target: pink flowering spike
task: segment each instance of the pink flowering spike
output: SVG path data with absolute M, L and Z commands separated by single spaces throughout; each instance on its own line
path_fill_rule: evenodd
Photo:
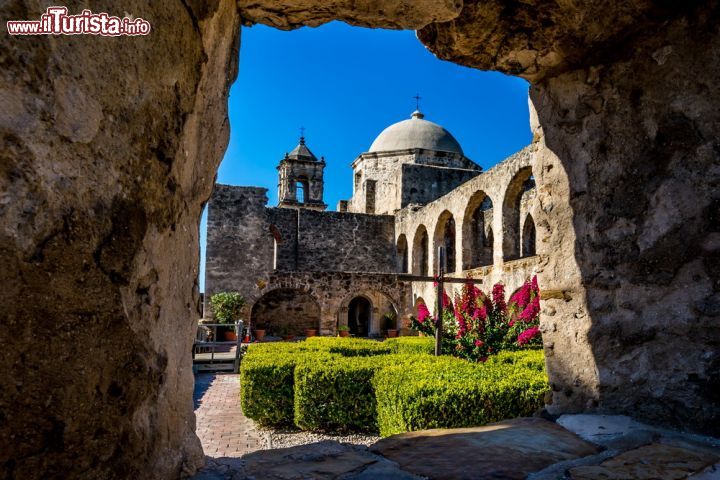
M 450 298 L 444 290 L 442 300 L 443 304 L 443 308 L 446 308 L 451 305 L 451 301 Z
M 494 285 L 492 293 L 493 301 L 495 307 L 499 312 L 504 313 L 507 311 L 507 305 L 505 301 L 505 293 L 504 286 L 501 282 Z
M 427 318 L 430 317 L 430 313 L 426 305 L 424 304 L 419 304 L 417 308 L 418 312 L 417 318 L 418 322 L 423 323 L 424 323 Z
M 521 346 L 526 344 L 539 333 L 539 328 L 536 326 L 528 329 L 524 331 L 518 336 L 517 343 Z
M 531 287 L 533 291 L 537 294 L 539 294 L 539 289 L 536 275 L 534 275 L 531 281 Z

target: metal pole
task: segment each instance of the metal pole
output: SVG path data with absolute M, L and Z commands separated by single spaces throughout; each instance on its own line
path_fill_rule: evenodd
M 438 274 L 437 287 L 437 319 L 435 337 L 435 356 L 441 355 L 442 345 L 442 327 L 443 305 L 444 282 L 445 264 L 445 255 L 444 246 L 439 246 L 437 252 L 437 270 Z

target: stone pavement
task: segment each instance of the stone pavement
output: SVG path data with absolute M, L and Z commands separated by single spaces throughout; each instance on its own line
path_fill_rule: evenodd
M 563 415 L 556 422 L 535 418 L 513 419 L 486 426 L 463 429 L 442 429 L 407 433 L 380 440 L 370 447 L 328 440 L 287 448 L 269 449 L 269 435 L 257 429 L 251 420 L 242 415 L 239 404 L 239 375 L 214 373 L 196 375 L 195 398 L 198 433 L 207 457 L 207 465 L 193 480 L 335 479 L 340 480 L 416 480 L 424 478 L 462 480 L 480 479 L 583 480 L 672 480 L 686 478 L 694 480 L 720 480 L 720 439 L 687 434 L 645 425 L 623 416 L 591 415 Z
M 240 383 L 238 374 L 202 373 L 195 376 L 195 384 L 194 397 L 197 431 L 204 451 L 207 456 L 216 458 L 227 457 L 238 457 L 267 447 L 266 439 L 262 432 L 258 431 L 253 422 L 242 414 L 240 406 Z

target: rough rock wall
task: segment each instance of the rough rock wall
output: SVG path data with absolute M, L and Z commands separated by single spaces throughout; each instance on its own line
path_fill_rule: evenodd
M 257 288 L 257 282 L 274 268 L 274 240 L 268 219 L 267 198 L 267 189 L 258 187 L 239 187 L 217 184 L 208 205 L 207 236 L 205 280 L 205 315 L 209 317 L 212 313 L 210 301 L 213 294 L 224 291 L 240 291 L 247 299 Z M 287 223 L 278 223 L 278 237 L 282 240 L 278 246 L 278 260 L 282 263 L 295 261 L 295 244 L 294 211 L 287 209 L 277 209 L 292 214 L 286 217 Z
M 330 271 L 395 273 L 394 217 L 385 215 L 372 215 L 334 212 L 321 212 L 301 210 L 299 222 L 299 259 L 297 270 L 304 271 Z
M 717 60 L 720 47 L 718 2 L 576 2 L 468 2 L 456 21 L 430 25 L 417 34 L 441 58 L 483 69 L 496 69 L 528 78 L 534 83 L 531 93 L 537 148 L 534 167 L 539 203 L 534 215 L 537 222 L 539 253 L 549 255 L 539 274 L 545 298 L 542 320 L 556 411 L 592 409 L 628 413 L 713 434 L 720 430 L 720 331 L 717 326 L 720 313 L 720 250 L 718 218 L 720 166 Z
M 400 208 L 404 208 L 411 204 L 426 204 L 435 200 L 450 192 L 459 186 L 480 174 L 478 170 L 466 170 L 419 165 L 405 164 L 402 168 L 399 178 L 400 190 Z
M 123 15 L 123 11 L 150 20 L 153 30 L 148 37 L 8 37 L 3 22 L 0 79 L 0 273 L 3 320 L 0 337 L 0 472 L 10 478 L 177 478 L 182 471 L 191 472 L 204 460 L 194 428 L 190 347 L 197 315 L 198 219 L 228 138 L 227 93 L 236 73 L 239 41 L 239 18 L 234 1 L 222 0 L 211 2 L 145 2 L 129 0 L 119 8 L 115 1 L 93 1 L 93 10 Z M 1 19 L 37 19 L 46 3 L 13 1 L 0 4 Z
M 409 283 L 399 280 L 397 274 L 333 272 L 274 272 L 263 278 L 262 288 L 254 292 L 248 299 L 249 304 L 253 305 L 265 295 L 270 295 L 279 289 L 289 289 L 311 296 L 320 305 L 320 316 L 319 333 L 323 335 L 336 335 L 338 325 L 348 325 L 348 306 L 353 298 L 363 296 L 371 302 L 372 308 L 369 333 L 373 335 L 380 335 L 382 315 L 394 308 L 398 314 L 398 319 L 405 319 L 411 313 L 412 301 Z

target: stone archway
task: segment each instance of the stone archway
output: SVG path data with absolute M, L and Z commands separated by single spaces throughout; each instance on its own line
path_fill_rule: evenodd
M 383 327 L 382 323 L 383 317 L 386 313 L 394 313 L 396 320 L 396 327 L 401 324 L 403 316 L 407 314 L 406 309 L 401 307 L 399 300 L 386 291 L 370 288 L 356 291 L 345 297 L 340 303 L 337 312 L 337 326 L 346 326 L 352 330 L 351 319 L 353 315 L 352 307 L 355 300 L 359 299 L 363 299 L 369 303 L 370 311 L 367 320 L 367 329 L 362 329 L 363 336 L 367 336 L 376 337 L 381 335 Z
M 506 189 L 502 207 L 502 221 L 503 257 L 504 261 L 513 260 L 521 257 L 521 230 L 522 226 L 521 207 L 521 203 L 524 195 L 530 188 L 534 188 L 534 182 L 531 167 L 524 167 L 517 172 L 510 181 Z
M 408 259 L 409 261 L 408 252 L 408 244 L 406 236 L 402 233 L 398 238 L 396 244 L 396 248 L 398 271 L 400 273 L 408 273 Z
M 348 314 L 347 325 L 349 329 L 350 335 L 358 337 L 366 337 L 369 335 L 373 309 L 372 302 L 364 296 L 357 296 L 352 299 L 348 306 Z
M 429 239 L 426 227 L 423 225 L 419 225 L 413 238 L 412 261 L 412 273 L 415 275 L 420 275 L 427 276 L 429 273 Z
M 85 36 L 63 39 L 12 38 L 8 43 L 1 81 L 5 103 L 0 123 L 4 143 L 1 175 L 3 195 L 1 253 L 4 262 L 2 302 L 8 328 L 0 330 L 0 340 L 10 361 L 0 370 L 1 402 L 8 406 L 0 438 L 23 438 L 0 449 L 0 465 L 17 458 L 12 471 L 18 478 L 57 472 L 110 478 L 137 476 L 150 471 L 159 479 L 194 471 L 204 459 L 193 430 L 191 403 L 192 376 L 186 366 L 198 308 L 198 221 L 228 139 L 227 96 L 236 72 L 241 21 L 290 28 L 336 20 L 372 27 L 418 29 L 418 39 L 440 58 L 476 68 L 497 70 L 530 79 L 535 171 L 541 207 L 535 213 L 539 253 L 548 255 L 538 278 L 547 298 L 542 319 L 555 412 L 599 409 L 637 415 L 699 431 L 718 431 L 718 304 L 718 185 L 716 140 L 720 109 L 708 86 L 717 83 L 718 2 L 580 2 L 569 6 L 555 2 L 388 2 L 381 13 L 368 2 L 297 3 L 298 8 L 278 8 L 276 2 L 219 0 L 215 2 L 136 2 L 124 7 L 153 22 L 153 36 L 143 39 L 120 38 L 111 42 Z M 35 2 L 16 2 L 2 6 L 7 18 L 39 17 Z M 32 335 L 16 335 L 17 330 L 47 332 L 45 348 L 37 349 Z
M 440 215 L 437 221 L 433 238 L 433 254 L 437 255 L 438 247 L 443 246 L 445 249 L 445 257 L 446 271 L 450 273 L 455 272 L 457 264 L 456 245 L 456 226 L 454 217 L 451 212 L 445 210 Z M 433 267 L 433 272 L 437 275 L 437 261 Z
M 290 288 L 277 288 L 267 292 L 254 303 L 251 309 L 250 322 L 253 327 L 267 330 L 268 334 L 277 336 L 292 335 L 303 336 L 306 329 L 319 329 L 321 314 L 321 308 L 316 299 L 306 291 Z
M 493 264 L 493 238 L 492 234 L 493 216 L 493 200 L 482 190 L 474 193 L 470 198 L 465 211 L 462 229 L 462 251 L 463 265 L 461 269 L 465 270 Z

